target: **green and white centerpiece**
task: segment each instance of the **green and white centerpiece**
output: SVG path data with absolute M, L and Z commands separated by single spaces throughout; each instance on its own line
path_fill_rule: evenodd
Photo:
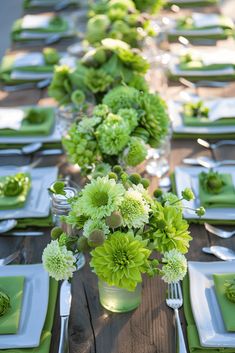
M 52 231 L 52 240 L 43 251 L 43 265 L 51 276 L 58 280 L 68 279 L 72 277 L 76 267 L 76 255 L 81 251 L 90 253 L 91 257 L 90 266 L 93 272 L 97 275 L 99 283 L 100 299 L 102 305 L 112 311 L 123 312 L 131 310 L 138 306 L 140 302 L 142 275 L 146 274 L 150 276 L 161 275 L 165 282 L 176 282 L 183 278 L 187 270 L 187 262 L 184 254 L 188 251 L 189 243 L 191 239 L 188 228 L 188 223 L 183 219 L 181 200 L 171 193 L 162 194 L 158 189 L 152 198 L 147 190 L 149 182 L 138 174 L 127 175 L 120 166 L 115 166 L 107 176 L 94 178 L 71 200 L 71 212 L 62 220 L 73 226 L 77 232 L 77 236 L 65 234 L 62 229 L 57 228 Z M 195 195 L 187 188 L 182 194 L 182 199 L 190 200 Z M 58 188 L 54 187 L 55 192 L 63 192 L 60 184 Z
M 91 117 L 85 116 L 71 127 L 63 140 L 63 144 L 68 155 L 69 159 L 72 164 L 78 164 L 82 172 L 87 175 L 95 170 L 99 172 L 103 169 L 110 171 L 110 167 L 120 163 L 125 167 L 136 167 L 146 159 L 148 146 L 155 147 L 159 146 L 162 140 L 167 134 L 169 126 L 169 119 L 165 103 L 159 95 L 149 93 L 140 91 L 132 87 L 124 86 L 118 86 L 110 91 L 104 96 L 103 103 L 95 107 Z

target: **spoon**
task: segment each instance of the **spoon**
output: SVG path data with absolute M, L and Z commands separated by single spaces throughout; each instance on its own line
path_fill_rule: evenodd
M 38 143 L 33 143 L 26 145 L 21 148 L 15 149 L 6 149 L 0 150 L 0 156 L 17 155 L 29 155 L 37 151 L 42 147 L 42 143 L 40 142 L 36 142 Z
M 206 168 L 212 169 L 216 167 L 227 165 L 235 165 L 235 160 L 231 160 L 215 161 L 212 159 L 206 156 L 201 156 L 203 157 L 191 158 L 186 158 L 182 161 L 186 164 L 191 165 L 198 165 L 202 166 Z
M 9 220 L 4 220 L 0 221 L 0 234 L 3 233 L 4 233 L 14 228 L 17 224 L 17 220 L 13 219 L 7 219 Z
M 206 253 L 211 254 L 222 260 L 226 261 L 230 261 L 235 260 L 235 251 L 229 248 L 220 246 L 212 246 L 210 247 L 204 247 L 203 246 L 202 251 Z
M 179 80 L 182 84 L 190 88 L 194 88 L 193 89 L 200 87 L 212 87 L 216 88 L 225 87 L 231 83 L 229 82 L 225 81 L 216 81 L 202 80 L 195 82 L 189 81 L 189 80 L 182 77 L 180 77 Z
M 207 141 L 203 139 L 199 138 L 197 139 L 197 143 L 204 147 L 209 149 L 214 150 L 222 146 L 227 145 L 235 145 L 235 140 L 222 140 L 215 143 L 210 143 Z

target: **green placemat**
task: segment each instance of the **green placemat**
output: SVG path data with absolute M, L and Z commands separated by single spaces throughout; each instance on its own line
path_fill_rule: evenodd
M 235 117 L 233 118 L 225 118 L 227 117 L 214 121 L 214 122 L 207 118 L 201 118 L 197 117 L 187 116 L 183 114 L 183 121 L 185 126 L 202 127 L 224 126 L 235 126 Z
M 187 334 L 188 342 L 190 353 L 221 353 L 219 352 L 228 353 L 233 353 L 235 352 L 235 348 L 210 348 L 202 347 L 200 344 L 198 333 L 195 323 L 191 307 L 189 288 L 189 277 L 188 275 L 184 278 L 183 283 L 183 304 L 184 312 L 187 324 Z
M 216 295 L 219 303 L 222 315 L 227 331 L 235 331 L 235 303 L 232 302 L 227 299 L 225 295 L 225 289 L 224 284 L 226 280 L 234 280 L 235 278 L 235 273 L 231 274 L 214 274 L 213 276 L 215 288 Z
M 30 190 L 31 184 L 31 177 L 29 173 L 23 173 L 29 178 L 29 182 L 24 184 L 24 186 L 22 192 L 18 195 L 14 196 L 10 196 L 0 195 L 0 210 L 13 209 L 22 208 L 24 205 L 26 201 Z M 4 183 L 7 177 L 8 176 L 0 176 L 0 183 Z
M 5 129 L 0 129 L 0 137 L 6 137 L 6 136 L 10 137 L 31 136 L 37 136 L 39 135 L 46 136 L 50 134 L 55 123 L 55 113 L 53 108 L 44 108 L 34 107 L 33 109 L 38 111 L 45 116 L 43 123 L 37 124 L 29 123 L 26 118 L 22 122 L 21 128 L 19 130 Z M 23 109 L 25 110 L 25 114 L 27 114 L 27 109 Z M 9 144 L 8 147 L 9 149 Z
M 199 218 L 191 218 L 193 219 L 187 218 L 187 220 L 189 223 L 200 224 L 208 223 L 212 224 L 227 225 L 235 225 L 235 220 L 220 220 L 205 218 L 201 218 L 197 217 Z M 170 174 L 171 183 L 172 191 L 172 192 L 177 195 L 176 183 L 175 178 L 175 174 L 174 172 Z
M 208 192 L 203 188 L 202 183 L 202 176 L 200 173 L 199 178 L 199 195 L 201 206 L 202 206 L 206 208 L 227 208 L 231 207 L 231 208 L 235 207 L 235 193 L 233 181 L 231 174 L 220 174 L 225 184 L 222 188 L 220 193 L 216 194 L 212 194 Z
M 42 333 L 39 347 L 32 348 L 18 349 L 14 349 L 0 350 L 1 353 L 48 353 L 50 352 L 51 334 L 53 324 L 55 308 L 57 296 L 58 286 L 58 282 L 52 279 L 50 279 L 49 296 L 48 308 L 46 317 Z
M 0 277 L 0 289 L 4 291 L 10 298 L 10 307 L 9 311 L 0 318 L 0 334 L 16 334 L 18 330 L 22 302 L 24 283 L 24 277 L 20 276 L 12 276 L 10 277 Z

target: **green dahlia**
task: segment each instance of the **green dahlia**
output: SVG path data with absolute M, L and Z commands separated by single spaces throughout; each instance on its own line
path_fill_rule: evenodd
M 93 219 L 100 219 L 109 215 L 118 208 L 122 201 L 125 190 L 122 184 L 117 184 L 114 180 L 107 177 L 99 178 L 93 179 L 90 184 L 87 184 L 83 189 L 81 198 L 79 200 L 79 206 L 83 213 L 89 217 Z
M 167 252 L 165 253 L 163 258 L 162 261 L 164 264 L 161 271 L 162 277 L 165 282 L 169 283 L 173 282 L 177 282 L 183 279 L 187 271 L 187 261 L 184 255 L 183 255 L 175 249 L 174 249 Z
M 97 129 L 96 136 L 97 134 L 97 139 L 100 149 L 104 154 L 111 155 L 118 155 L 124 148 L 127 144 L 129 140 L 129 136 L 128 125 L 119 115 L 115 115 L 109 112 L 109 115 Z
M 151 231 L 152 240 L 154 241 L 154 245 L 155 249 L 163 253 L 173 249 L 176 249 L 182 253 L 188 252 L 189 242 L 192 238 L 189 234 L 188 228 L 189 226 L 186 220 L 184 220 L 182 215 L 182 211 L 176 207 L 172 206 L 162 206 L 159 202 L 155 202 L 153 208 L 153 215 L 151 219 L 151 223 L 155 229 L 154 231 Z
M 142 282 L 141 273 L 146 272 L 148 261 L 151 251 L 146 248 L 147 242 L 138 237 L 134 237 L 134 235 L 130 233 L 115 232 L 100 246 L 96 247 L 91 253 L 92 256 L 91 265 L 94 269 L 94 271 L 100 279 L 111 285 L 127 289 L 133 291 L 138 283 Z
M 141 194 L 138 190 L 131 188 L 126 191 L 126 192 L 123 200 L 120 206 L 120 210 L 123 220 L 123 225 L 128 227 L 129 228 L 140 228 L 142 227 L 148 222 L 149 218 L 150 207 Z
M 103 231 L 104 235 L 109 234 L 109 228 L 105 223 L 105 221 L 101 220 L 93 220 L 89 219 L 84 225 L 83 230 L 83 235 L 88 238 L 93 231 L 95 230 L 99 230 Z
M 57 280 L 67 280 L 72 277 L 73 273 L 76 269 L 75 262 L 76 264 L 76 260 L 71 251 L 67 250 L 65 246 L 60 246 L 58 240 L 52 240 L 43 251 L 42 259 L 44 268 L 49 274 L 49 275 Z

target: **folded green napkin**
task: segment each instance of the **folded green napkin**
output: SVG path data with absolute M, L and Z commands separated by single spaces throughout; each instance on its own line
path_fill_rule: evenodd
M 233 118 L 224 118 L 214 121 L 210 121 L 210 120 L 206 118 L 202 118 L 194 117 L 187 116 L 183 114 L 183 119 L 184 125 L 188 126 L 201 127 L 220 126 L 235 126 L 235 117 Z
M 0 334 L 16 334 L 18 330 L 20 315 L 22 302 L 24 283 L 24 277 L 19 276 L 9 277 L 0 277 L 0 289 L 4 291 L 10 298 L 10 308 L 8 312 L 0 318 Z
M 46 8 L 55 6 L 57 4 L 58 0 L 52 0 L 48 1 L 44 0 L 41 0 L 40 5 L 39 2 L 34 3 L 34 1 L 30 0 L 24 0 L 23 3 L 24 10 L 25 9 L 40 9 L 45 7 Z M 69 6 L 78 6 L 79 4 L 79 0 L 70 0 L 69 2 Z
M 22 208 L 26 202 L 30 190 L 31 184 L 31 182 L 30 181 L 27 183 L 25 183 L 22 191 L 19 195 L 13 196 L 9 196 L 1 195 L 0 193 L 0 210 Z M 7 176 L 0 176 L 0 183 L 2 183 L 6 180 Z M 31 174 L 25 173 L 29 178 L 29 181 L 31 177 L 30 175 Z
M 176 24 L 176 28 L 180 30 L 199 30 L 215 28 L 228 29 L 232 30 L 234 26 L 233 27 L 233 23 L 230 18 L 226 17 L 221 15 L 219 19 L 219 24 L 217 25 L 211 25 L 200 27 L 196 27 L 191 16 L 191 19 L 190 16 L 183 17 L 177 20 Z M 189 21 L 186 20 L 189 19 Z
M 222 315 L 227 331 L 235 331 L 235 303 L 232 302 L 227 299 L 225 295 L 225 291 L 224 284 L 226 280 L 233 280 L 235 277 L 235 273 L 231 274 L 214 274 L 213 276 L 215 288 L 217 299 L 219 303 Z
M 16 228 L 25 229 L 23 228 L 32 227 L 51 227 L 53 226 L 53 222 L 51 214 L 46 217 L 42 218 L 27 218 L 17 219 L 17 223 Z
M 202 178 L 203 177 L 199 176 L 199 196 L 201 204 L 201 206 L 208 208 L 224 208 L 235 207 L 235 192 L 232 178 L 231 174 L 220 174 L 225 184 L 222 188 L 220 193 L 218 194 L 212 194 L 206 191 L 202 186 Z
M 25 118 L 22 122 L 21 128 L 19 130 L 5 129 L 0 129 L 0 137 L 7 136 L 11 137 L 28 136 L 34 136 L 41 135 L 46 136 L 50 134 L 54 125 L 55 121 L 54 110 L 53 108 L 38 107 L 34 107 L 33 109 L 38 111 L 43 115 L 45 116 L 44 120 L 42 123 L 38 124 L 30 123 Z M 26 114 L 29 109 L 25 108 L 24 109 Z
M 179 66 L 180 69 L 186 71 L 186 70 L 190 71 L 191 70 L 196 71 L 194 70 L 206 71 L 217 70 L 221 70 L 229 68 L 234 68 L 234 65 L 229 63 L 223 64 L 216 64 L 204 65 L 204 63 L 202 61 L 198 60 L 193 60 L 186 63 L 180 63 Z
M 0 350 L 1 353 L 49 353 L 50 351 L 51 335 L 52 337 L 51 331 L 52 331 L 54 316 L 56 301 L 57 298 L 58 282 L 50 278 L 49 297 L 48 308 L 46 317 L 41 337 L 40 343 L 38 347 L 31 348 L 11 349 L 4 350 Z
M 222 348 L 215 347 L 217 348 L 209 347 L 202 347 L 200 344 L 197 328 L 194 319 L 191 307 L 190 298 L 189 276 L 188 275 L 184 278 L 183 283 L 183 302 L 184 312 L 187 324 L 187 334 L 188 342 L 190 353 L 223 353 L 233 353 L 235 352 L 235 348 L 226 348 L 220 347 Z

